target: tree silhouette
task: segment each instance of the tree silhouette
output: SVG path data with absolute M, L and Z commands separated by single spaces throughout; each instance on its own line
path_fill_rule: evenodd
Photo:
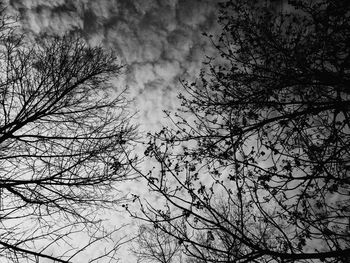
M 170 263 L 176 263 L 174 262 L 182 263 L 180 253 L 181 244 L 178 243 L 176 239 L 164 232 L 160 229 L 156 228 L 152 225 L 146 225 L 144 224 L 139 227 L 138 235 L 134 241 L 134 245 L 131 250 L 133 254 L 137 257 L 138 261 L 136 262 L 147 262 Z
M 176 238 L 182 243 L 187 255 L 194 262 L 348 262 L 350 257 L 349 208 L 350 126 L 349 111 L 350 107 L 349 70 L 350 10 L 348 1 L 285 1 L 277 13 L 267 0 L 264 4 L 251 1 L 231 1 L 220 4 L 219 23 L 223 30 L 218 37 L 208 36 L 218 52 L 217 58 L 209 58 L 197 81 L 182 81 L 186 92 L 179 95 L 182 102 L 182 113 L 168 114 L 176 128 L 165 127 L 150 138 L 145 154 L 156 160 L 159 165 L 146 174 L 138 171 L 146 178 L 151 189 L 162 197 L 163 203 L 146 203 L 140 198 L 141 214 L 130 211 L 132 215 L 151 222 L 168 234 Z
M 99 47 L 90 47 L 76 36 L 52 37 L 43 37 L 35 44 L 17 32 L 16 26 L 2 9 L 0 32 L 0 189 L 1 208 L 0 213 L 0 262 L 39 262 L 43 257 L 58 262 L 70 262 L 81 252 L 89 246 L 106 239 L 115 243 L 111 249 L 103 251 L 97 258 L 105 256 L 114 257 L 115 249 L 121 244 L 112 231 L 106 232 L 98 216 L 100 209 L 114 207 L 125 198 L 116 195 L 115 187 L 117 182 L 127 180 L 131 174 L 126 156 L 130 148 L 130 142 L 135 136 L 135 128 L 129 124 L 130 116 L 126 110 L 127 103 L 122 94 L 114 95 L 110 80 L 120 73 L 122 67 L 116 62 L 115 56 Z M 85 232 L 89 239 L 77 243 L 74 239 L 79 232 Z

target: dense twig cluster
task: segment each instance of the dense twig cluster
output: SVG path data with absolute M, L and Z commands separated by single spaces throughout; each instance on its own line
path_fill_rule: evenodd
M 114 257 L 116 249 L 120 244 L 110 232 L 105 232 L 97 215 L 98 208 L 113 207 L 125 198 L 116 195 L 114 189 L 116 182 L 128 179 L 130 171 L 125 155 L 128 150 L 130 141 L 135 135 L 135 129 L 130 125 L 125 100 L 122 93 L 116 96 L 109 81 L 122 70 L 112 53 L 108 53 L 99 47 L 90 47 L 76 36 L 52 37 L 47 36 L 33 43 L 17 32 L 15 25 L 11 23 L 8 17 L 2 16 L 0 20 L 0 188 L 1 197 L 0 222 L 0 262 L 15 262 L 31 261 L 39 262 L 40 258 L 46 258 L 61 262 L 71 262 L 85 247 L 98 241 L 109 239 L 114 244 L 112 249 L 99 256 Z M 76 233 L 84 232 L 88 237 L 87 242 L 79 244 L 72 240 Z M 63 245 L 68 248 L 60 254 Z
M 150 222 L 158 229 L 175 238 L 182 244 L 185 252 L 193 262 L 348 262 L 350 255 L 349 208 L 350 132 L 350 49 L 350 10 L 348 1 L 288 1 L 279 13 L 267 5 L 257 4 L 253 1 L 233 1 L 222 2 L 219 20 L 223 31 L 218 39 L 209 36 L 221 57 L 210 59 L 196 83 L 182 81 L 187 93 L 180 95 L 183 113 L 171 118 L 176 128 L 166 128 L 151 137 L 145 154 L 158 161 L 159 167 L 143 175 L 152 190 L 159 194 L 165 206 L 146 204 L 140 199 L 142 215 L 131 212 L 134 216 Z

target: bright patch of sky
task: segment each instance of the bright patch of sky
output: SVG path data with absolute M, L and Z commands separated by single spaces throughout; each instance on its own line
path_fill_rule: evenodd
M 142 130 L 156 130 L 164 116 L 161 111 L 174 109 L 179 105 L 175 95 L 180 91 L 179 79 L 197 76 L 205 54 L 210 54 L 212 47 L 208 40 L 202 36 L 202 32 L 213 32 L 216 26 L 215 1 L 211 0 L 81 0 L 74 1 L 68 0 L 9 0 L 9 6 L 18 12 L 21 22 L 26 29 L 35 34 L 44 33 L 63 33 L 71 31 L 81 32 L 91 43 L 99 43 L 117 52 L 122 63 L 126 65 L 125 75 L 119 77 L 117 85 L 121 89 L 129 86 L 129 97 L 134 100 L 133 108 L 139 112 L 138 121 L 142 126 Z

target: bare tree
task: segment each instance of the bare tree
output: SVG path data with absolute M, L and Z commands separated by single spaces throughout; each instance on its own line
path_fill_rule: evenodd
M 115 56 L 99 47 L 90 47 L 82 40 L 75 36 L 53 37 L 43 37 L 36 43 L 26 40 L 25 36 L 18 33 L 16 27 L 3 12 L 0 22 L 0 196 L 1 203 L 0 216 L 0 262 L 39 262 L 43 258 L 50 259 L 56 262 L 73 262 L 76 256 L 90 245 L 108 239 L 114 243 L 111 249 L 97 256 L 115 257 L 115 249 L 120 245 L 112 231 L 106 232 L 99 218 L 100 209 L 114 207 L 126 198 L 117 195 L 116 183 L 130 178 L 129 161 L 126 157 L 130 149 L 130 142 L 135 136 L 135 128 L 129 124 L 130 116 L 126 109 L 127 103 L 122 92 L 116 96 L 110 80 L 121 72 L 122 66 L 116 62 Z M 74 239 L 81 232 L 87 233 L 87 239 L 77 243 Z M 85 262 L 92 262 L 93 258 L 85 258 Z
M 176 239 L 164 232 L 155 225 L 144 225 L 146 224 L 139 226 L 139 232 L 132 249 L 132 253 L 136 256 L 138 260 L 137 262 L 142 262 L 175 263 L 181 263 L 181 245 Z
M 141 213 L 131 213 L 135 216 L 152 222 L 165 232 L 183 243 L 187 254 L 197 262 L 348 262 L 350 257 L 349 208 L 350 126 L 349 116 L 350 102 L 349 82 L 350 64 L 350 49 L 348 44 L 350 37 L 350 10 L 348 1 L 290 1 L 278 12 L 269 7 L 269 1 L 257 4 L 253 1 L 231 1 L 221 3 L 219 21 L 223 31 L 217 38 L 209 36 L 218 51 L 219 58 L 210 58 L 196 82 L 183 82 L 186 92 L 180 96 L 183 112 L 174 117 L 169 114 L 176 128 L 165 128 L 150 138 L 145 154 L 156 160 L 160 165 L 146 174 L 139 172 L 148 181 L 150 188 L 167 202 L 169 209 L 159 208 L 150 202 L 146 207 L 140 197 Z M 217 206 L 218 200 L 224 200 L 224 205 Z

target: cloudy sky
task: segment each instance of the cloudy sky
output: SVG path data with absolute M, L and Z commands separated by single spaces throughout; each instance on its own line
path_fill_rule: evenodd
M 211 46 L 207 39 L 202 36 L 202 32 L 213 32 L 216 26 L 215 7 L 215 0 L 62 0 L 9 0 L 9 6 L 18 13 L 24 26 L 27 30 L 36 34 L 47 32 L 63 33 L 70 31 L 79 31 L 93 43 L 99 43 L 116 51 L 120 58 L 121 62 L 127 65 L 125 73 L 119 79 L 118 87 L 122 88 L 129 86 L 129 97 L 135 99 L 133 108 L 139 111 L 138 119 L 144 130 L 154 130 L 162 119 L 162 110 L 176 108 L 177 102 L 174 98 L 180 88 L 179 79 L 195 76 L 200 68 L 205 54 L 210 54 Z
M 155 131 L 160 127 L 164 120 L 163 110 L 175 110 L 178 105 L 176 95 L 181 89 L 179 79 L 186 79 L 193 78 L 199 73 L 205 55 L 212 55 L 212 47 L 208 40 L 202 36 L 203 32 L 215 32 L 216 26 L 216 16 L 215 3 L 219 0 L 8 0 L 9 10 L 17 14 L 25 30 L 31 34 L 50 33 L 62 34 L 71 31 L 78 31 L 93 44 L 97 43 L 116 51 L 122 63 L 126 65 L 124 74 L 120 76 L 117 85 L 121 90 L 128 86 L 128 97 L 134 100 L 131 109 L 138 112 L 135 122 L 141 125 L 141 129 L 145 131 Z M 128 216 L 118 215 L 118 224 L 127 221 Z M 135 262 L 126 259 L 124 250 L 122 262 Z

